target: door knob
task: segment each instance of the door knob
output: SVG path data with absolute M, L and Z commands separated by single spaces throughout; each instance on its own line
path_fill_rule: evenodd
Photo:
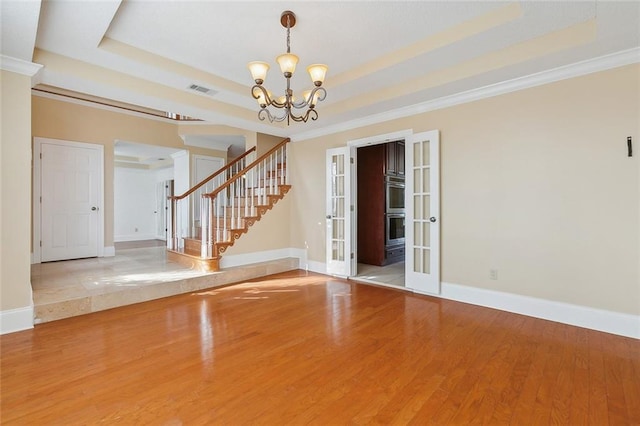
M 434 217 L 430 217 L 430 222 L 434 223 L 436 222 L 436 218 Z
M 96 211 L 99 209 L 95 206 L 94 206 L 92 207 L 91 208 L 92 211 Z

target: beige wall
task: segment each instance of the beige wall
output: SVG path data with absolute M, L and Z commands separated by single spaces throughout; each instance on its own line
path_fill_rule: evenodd
M 257 222 L 251 227 L 248 233 L 243 235 L 232 247 L 227 250 L 226 254 L 231 255 L 244 254 L 271 250 L 282 249 L 291 247 L 290 218 L 291 208 L 292 191 L 281 200 Z
M 626 137 L 633 136 L 637 148 L 640 137 L 640 65 L 632 65 L 402 119 L 292 144 L 292 180 L 294 187 L 291 203 L 292 247 L 308 248 L 309 260 L 325 261 L 324 192 L 324 158 L 326 148 L 343 146 L 350 140 L 410 129 L 415 133 L 438 128 L 441 132 L 441 281 L 632 314 L 640 314 L 640 172 L 638 148 L 633 158 L 626 157 Z M 489 269 L 498 269 L 498 280 L 489 280 Z
M 0 78 L 1 96 L 1 121 L 2 125 L 0 151 L 0 311 L 28 307 L 32 304 L 30 278 L 30 217 L 26 213 L 31 210 L 31 83 L 30 77 L 1 70 Z
M 264 154 L 284 140 L 285 138 L 278 136 L 270 135 L 261 133 L 257 133 L 257 147 L 256 152 L 258 157 Z
M 113 202 L 114 142 L 118 140 L 183 149 L 188 148 L 189 153 L 226 158 L 226 152 L 193 147 L 186 147 L 179 135 L 179 126 L 171 122 L 166 122 L 65 102 L 37 96 L 32 97 L 32 132 L 34 137 L 40 137 L 104 145 L 105 207 L 105 246 L 113 246 Z

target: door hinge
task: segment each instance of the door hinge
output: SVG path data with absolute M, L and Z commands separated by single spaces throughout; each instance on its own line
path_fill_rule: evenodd
M 354 259 L 354 255 L 353 251 L 350 255 L 350 258 L 353 259 Z
M 39 244 L 40 247 L 42 247 L 42 241 L 40 241 Z
M 350 157 L 350 163 L 353 164 L 354 164 L 354 158 L 352 157 Z
M 39 155 L 40 160 L 41 159 L 43 158 L 42 153 L 39 154 Z
M 39 202 L 42 203 L 42 196 L 39 197 Z

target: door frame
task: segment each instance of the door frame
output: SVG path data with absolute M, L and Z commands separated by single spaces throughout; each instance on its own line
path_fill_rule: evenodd
M 354 206 L 351 227 L 351 249 L 354 255 L 351 265 L 350 276 L 355 276 L 357 273 L 357 258 L 358 260 L 357 233 L 358 226 L 357 219 L 358 215 L 357 194 L 357 173 L 358 167 L 357 148 L 366 146 L 382 144 L 402 139 L 407 141 L 413 134 L 413 129 L 406 129 L 395 132 L 347 141 L 351 157 L 354 159 L 354 169 L 351 181 L 351 187 L 349 204 Z M 406 169 L 406 154 L 405 156 L 405 171 Z M 407 196 L 405 192 L 405 206 Z
M 42 195 L 41 190 L 42 179 L 41 162 L 42 145 L 47 144 L 60 145 L 68 147 L 73 147 L 96 150 L 98 154 L 100 169 L 98 173 L 98 203 L 97 222 L 98 226 L 97 245 L 97 249 L 98 257 L 104 257 L 105 253 L 104 240 L 104 216 L 104 146 L 97 144 L 38 137 L 33 137 L 33 150 L 32 161 L 33 165 L 32 186 L 32 195 L 33 193 L 31 212 L 32 210 L 32 264 L 41 263 L 41 250 L 40 246 L 41 234 L 41 222 L 42 216 L 40 199 Z

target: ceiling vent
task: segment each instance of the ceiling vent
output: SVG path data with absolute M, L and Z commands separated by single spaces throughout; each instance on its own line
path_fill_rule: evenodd
M 212 89 L 202 86 L 196 84 L 192 84 L 189 86 L 189 90 L 192 90 L 209 96 L 213 96 L 218 93 L 218 92 Z

